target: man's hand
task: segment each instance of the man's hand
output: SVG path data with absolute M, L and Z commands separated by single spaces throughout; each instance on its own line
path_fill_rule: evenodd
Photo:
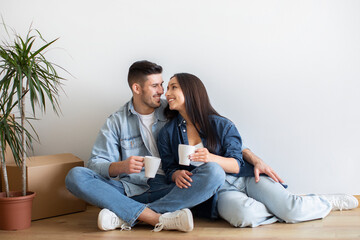
M 284 183 L 284 182 L 273 169 L 259 158 L 261 160 L 256 163 L 255 162 L 254 169 L 255 181 L 258 182 L 260 181 L 260 174 L 263 173 L 267 175 L 273 179 L 276 182 Z
M 186 170 L 178 170 L 174 172 L 172 176 L 172 180 L 175 182 L 178 187 L 182 189 L 182 188 L 186 188 L 191 187 L 190 181 L 191 183 L 192 181 L 192 180 L 190 176 L 194 175 L 192 173 Z
M 123 161 L 122 161 L 111 163 L 109 170 L 109 174 L 111 177 L 115 177 L 119 175 L 120 174 L 125 173 L 129 174 L 134 173 L 140 173 L 144 164 L 144 157 L 138 156 L 130 156 L 130 157 Z
M 284 182 L 272 168 L 268 165 L 260 158 L 253 153 L 248 149 L 244 149 L 242 152 L 243 154 L 244 160 L 254 165 L 254 169 L 255 181 L 258 182 L 260 181 L 260 174 L 264 173 L 265 174 L 270 177 L 276 182 L 284 183 Z
M 129 158 L 123 161 L 123 166 L 124 172 L 128 174 L 135 173 L 140 173 L 144 165 L 144 157 L 136 156 L 130 156 Z

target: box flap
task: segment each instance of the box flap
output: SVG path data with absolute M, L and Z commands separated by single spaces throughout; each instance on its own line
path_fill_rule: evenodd
M 65 154 L 46 155 L 42 156 L 38 156 L 28 157 L 27 160 L 27 166 L 30 167 L 34 167 L 48 165 L 62 164 L 67 163 L 82 162 L 84 161 L 70 153 L 63 153 Z M 16 164 L 14 163 L 9 163 L 8 166 L 12 166 Z

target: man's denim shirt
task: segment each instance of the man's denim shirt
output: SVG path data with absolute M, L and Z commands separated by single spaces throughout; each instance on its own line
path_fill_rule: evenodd
M 240 172 L 236 174 L 227 174 L 227 180 L 233 182 L 237 177 L 254 176 L 254 171 L 252 165 L 243 160 L 242 155 L 242 150 L 244 149 L 240 135 L 234 123 L 223 117 L 212 115 L 210 118 L 211 124 L 218 137 L 218 145 L 216 149 L 213 153 L 220 156 L 236 159 L 240 168 Z M 194 166 L 183 166 L 179 165 L 178 148 L 178 144 L 189 144 L 187 135 L 186 122 L 179 113 L 176 118 L 169 122 L 160 132 L 158 139 L 158 147 L 162 162 L 162 167 L 166 175 L 168 182 L 172 181 L 172 174 L 179 169 L 185 169 L 190 171 L 194 169 Z M 200 137 L 205 147 L 207 146 L 206 141 L 201 135 Z
M 105 178 L 110 178 L 109 173 L 109 168 L 111 163 L 125 160 L 131 156 L 144 156 L 151 155 L 149 150 L 148 141 L 144 141 L 140 128 L 139 118 L 135 110 L 134 110 L 132 99 L 116 112 L 109 116 L 99 133 L 95 143 L 87 166 Z M 149 189 L 147 182 L 148 179 L 144 176 L 144 168 L 141 173 L 123 174 L 119 175 L 120 180 L 124 186 L 126 194 L 129 197 L 142 194 Z M 160 131 L 166 123 L 166 119 L 163 112 L 167 104 L 162 98 L 161 102 L 161 106 L 155 110 L 155 116 L 156 120 L 152 128 L 152 131 L 155 141 L 157 141 L 157 137 Z

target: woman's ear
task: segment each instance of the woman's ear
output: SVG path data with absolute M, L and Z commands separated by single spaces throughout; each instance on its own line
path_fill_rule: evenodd
M 141 88 L 140 84 L 136 83 L 135 82 L 132 86 L 132 91 L 137 94 L 140 94 L 141 92 Z

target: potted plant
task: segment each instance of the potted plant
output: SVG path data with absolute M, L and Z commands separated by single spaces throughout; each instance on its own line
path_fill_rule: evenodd
M 46 112 L 46 101 L 48 101 L 57 115 L 60 109 L 58 102 L 59 92 L 63 78 L 59 76 L 56 70 L 59 66 L 48 61 L 44 55 L 50 45 L 54 43 L 57 39 L 50 42 L 46 42 L 38 31 L 30 27 L 25 38 L 14 32 L 14 39 L 10 42 L 3 41 L 0 45 L 0 81 L 1 103 L 0 145 L 2 168 L 6 194 L 2 193 L 3 197 L 0 196 L 0 201 L 4 200 L 24 198 L 28 195 L 34 196 L 34 193 L 27 191 L 26 160 L 27 148 L 32 148 L 32 141 L 33 137 L 27 129 L 30 125 L 31 131 L 36 132 L 29 121 L 30 118 L 26 115 L 25 109 L 26 105 L 25 102 L 29 102 L 32 110 L 33 118 L 38 107 L 42 112 Z M 22 193 L 9 192 L 6 169 L 5 152 L 7 145 L 10 149 L 18 166 L 22 168 Z M 30 226 L 31 220 L 31 213 L 27 224 L 20 226 L 11 226 L 12 230 L 26 228 Z M 20 123 L 11 115 L 14 109 L 19 109 L 19 115 Z M 37 38 L 46 43 L 35 50 L 34 50 Z M 9 33 L 5 24 L 3 24 L 4 28 L 10 37 Z M 2 220 L 0 218 L 0 225 Z
M 14 104 L 12 101 L 13 93 L 9 97 L 5 92 L 1 92 L 0 101 L 0 159 L 2 167 L 2 171 L 4 178 L 5 192 L 0 193 L 0 229 L 7 230 L 14 230 L 23 229 L 29 227 L 31 222 L 31 209 L 32 201 L 35 196 L 35 193 L 30 192 L 25 196 L 21 196 L 23 192 L 10 192 L 9 187 L 6 168 L 5 153 L 8 147 L 12 152 L 15 162 L 19 165 L 21 165 L 21 158 L 23 149 L 22 142 L 22 134 L 24 131 L 27 138 L 26 144 L 31 148 L 32 135 L 16 121 L 11 111 L 18 105 L 16 100 Z

